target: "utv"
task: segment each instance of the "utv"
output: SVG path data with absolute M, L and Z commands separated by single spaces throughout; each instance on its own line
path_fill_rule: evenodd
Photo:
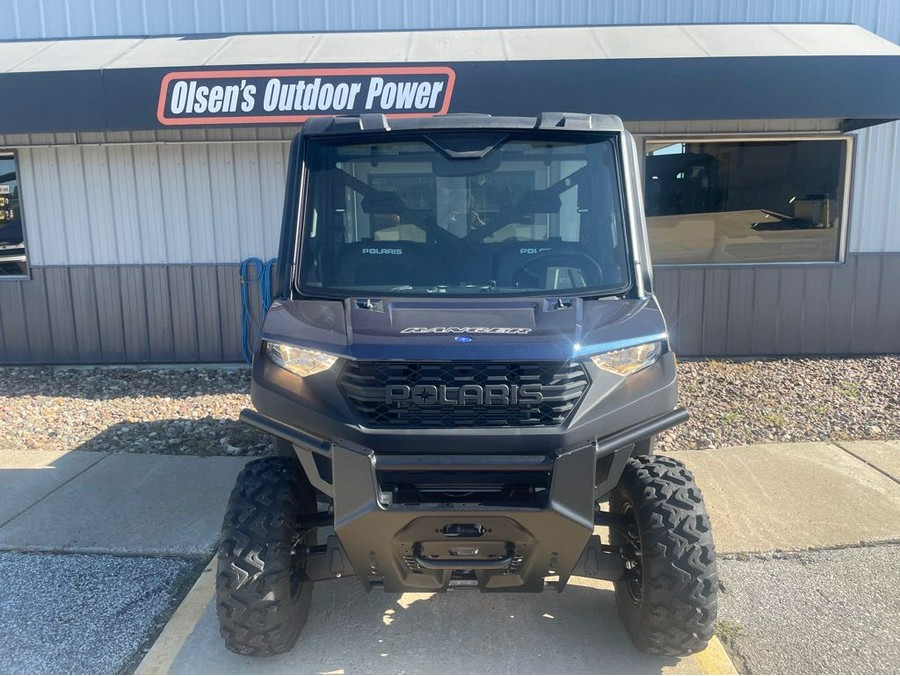
M 266 656 L 291 650 L 307 618 L 313 582 L 354 576 L 365 590 L 440 592 L 458 588 L 492 592 L 563 591 L 573 574 L 613 581 L 620 616 L 638 649 L 662 655 L 682 655 L 705 647 L 716 615 L 717 575 L 709 517 L 690 472 L 678 461 L 652 454 L 656 434 L 688 418 L 676 404 L 676 369 L 664 319 L 654 297 L 634 140 L 615 116 L 545 113 L 531 119 L 468 114 L 392 121 L 380 115 L 309 119 L 292 145 L 274 294 L 252 367 L 252 403 L 240 419 L 275 436 L 278 454 L 250 462 L 238 478 L 225 516 L 218 558 L 217 603 L 221 632 L 230 651 Z

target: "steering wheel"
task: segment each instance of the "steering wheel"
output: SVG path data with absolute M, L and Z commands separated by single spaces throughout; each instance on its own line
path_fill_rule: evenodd
M 599 263 L 586 252 L 574 251 L 548 251 L 535 254 L 514 268 L 510 277 L 513 283 L 517 283 L 517 277 L 526 276 L 537 282 L 534 286 L 543 287 L 546 282 L 546 270 L 550 267 L 575 268 L 581 271 L 587 286 L 596 286 L 602 284 L 603 270 Z

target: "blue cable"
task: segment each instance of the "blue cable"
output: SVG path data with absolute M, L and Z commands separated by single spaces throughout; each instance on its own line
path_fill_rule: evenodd
M 251 257 L 241 262 L 240 266 L 241 288 L 242 316 L 241 339 L 242 355 L 245 362 L 250 364 L 256 343 L 259 337 L 259 326 L 254 322 L 250 300 L 249 288 L 251 284 L 257 283 L 261 278 L 263 262 L 259 259 Z M 255 274 L 250 275 L 251 269 Z
M 261 331 L 262 321 L 273 303 L 273 296 L 272 275 L 277 259 L 273 258 L 264 263 L 260 258 L 250 257 L 240 263 L 242 315 L 241 342 L 243 360 L 248 364 L 252 363 L 252 358 L 261 337 Z M 256 284 L 260 300 L 261 314 L 259 324 L 254 320 L 250 298 L 250 286 Z
M 262 312 L 264 318 L 273 302 L 273 286 L 272 279 L 273 269 L 276 263 L 276 259 L 272 258 L 266 262 L 263 266 L 260 282 L 260 288 Z

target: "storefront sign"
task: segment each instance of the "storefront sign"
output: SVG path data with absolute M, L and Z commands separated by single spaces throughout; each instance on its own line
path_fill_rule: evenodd
M 157 116 L 162 125 L 187 125 L 283 123 L 296 123 L 315 116 L 352 115 L 379 113 L 392 117 L 429 116 L 447 113 L 450 104 L 455 80 L 455 72 L 449 67 L 384 67 L 386 68 L 262 69 L 223 71 L 171 72 L 164 76 L 160 87 Z

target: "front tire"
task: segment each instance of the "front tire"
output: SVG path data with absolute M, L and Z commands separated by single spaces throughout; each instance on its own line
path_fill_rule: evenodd
M 228 649 L 241 655 L 264 656 L 287 652 L 293 647 L 305 623 L 311 602 L 312 582 L 305 576 L 306 546 L 316 531 L 302 529 L 302 517 L 316 512 L 315 493 L 296 457 L 265 457 L 248 463 L 239 475 L 229 501 L 223 525 L 219 549 L 216 585 L 217 611 L 221 634 Z
M 704 649 L 712 635 L 716 616 L 718 582 L 710 520 L 700 492 L 691 473 L 679 461 L 661 456 L 640 456 L 629 459 L 619 483 L 611 495 L 610 506 L 612 512 L 632 517 L 632 524 L 625 533 L 612 529 L 610 536 L 611 543 L 620 547 L 626 562 L 625 577 L 614 583 L 619 615 L 637 648 L 648 653 L 672 656 L 686 655 Z

